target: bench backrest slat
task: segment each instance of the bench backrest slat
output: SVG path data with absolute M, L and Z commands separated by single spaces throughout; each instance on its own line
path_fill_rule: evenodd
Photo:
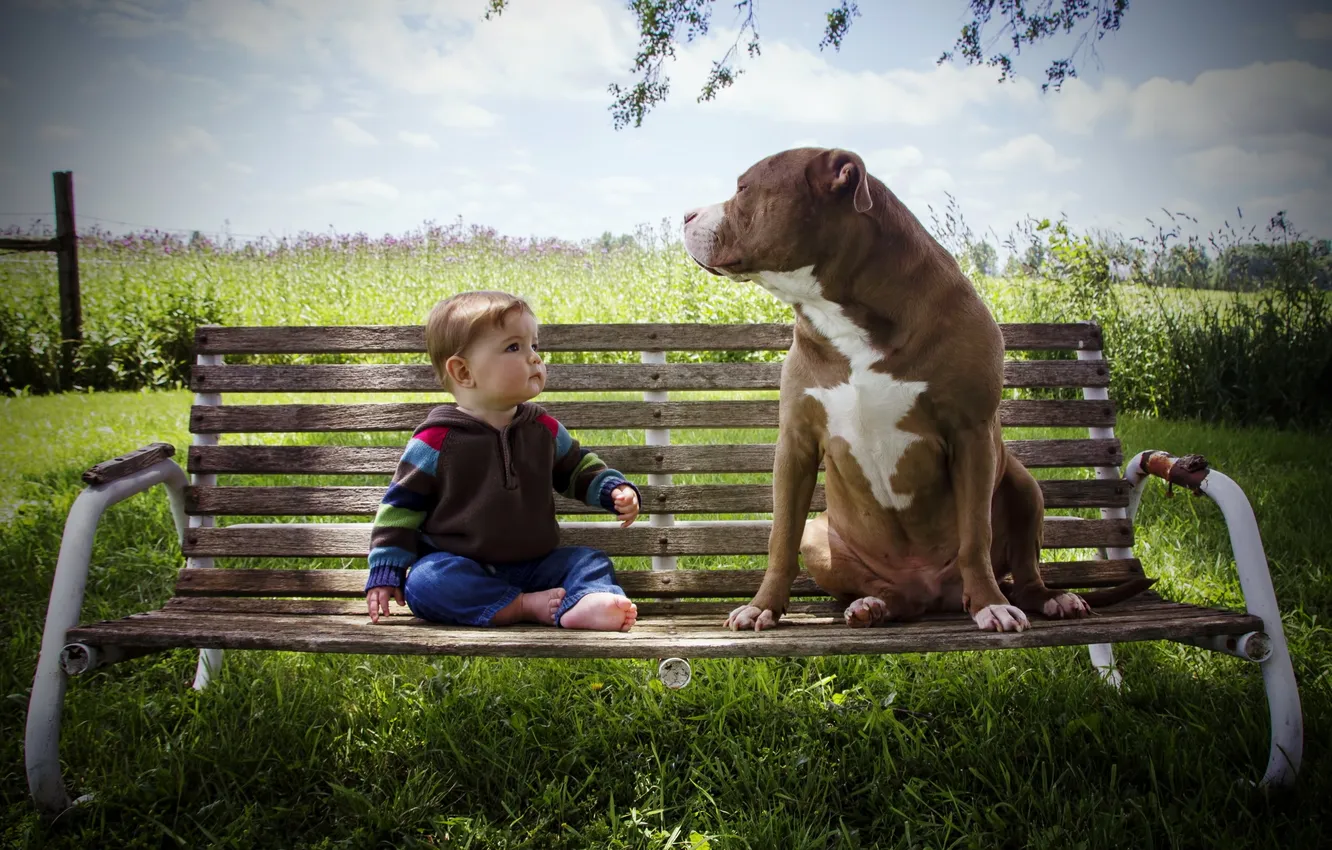
M 192 446 L 188 454 L 189 472 L 200 474 L 392 475 L 402 454 L 402 446 L 294 446 L 238 445 L 234 446 Z M 588 444 L 589 448 L 613 467 L 627 473 L 771 473 L 774 460 L 774 443 L 752 444 L 692 444 L 661 446 Z M 1124 461 L 1119 439 L 1053 439 L 1049 440 L 1008 440 L 1005 446 L 1029 469 L 1116 466 Z
M 295 404 L 195 406 L 191 409 L 190 428 L 193 433 L 234 433 L 400 431 L 412 431 L 438 403 L 409 402 L 378 404 Z M 746 398 L 741 400 L 642 402 L 624 401 L 541 401 L 543 407 L 570 429 L 700 428 L 705 429 L 776 428 L 778 423 L 778 401 Z M 1005 399 L 1000 402 L 1000 423 L 1005 427 L 1112 427 L 1116 412 L 1110 401 Z
M 540 329 L 541 347 L 547 351 L 626 351 L 729 350 L 784 351 L 790 347 L 793 327 L 788 324 L 758 323 L 705 325 L 688 323 L 632 323 L 628 324 L 543 324 Z M 256 354 L 425 353 L 423 325 L 401 326 L 277 327 L 201 327 L 196 334 L 196 351 L 201 354 Z M 1090 323 L 1052 324 L 1000 324 L 1007 350 L 1099 350 L 1102 346 L 1100 328 Z

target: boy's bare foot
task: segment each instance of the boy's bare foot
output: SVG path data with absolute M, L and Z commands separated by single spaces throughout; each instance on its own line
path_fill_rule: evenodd
M 554 626 L 554 616 L 566 593 L 564 588 L 557 587 L 549 590 L 521 594 L 492 617 L 491 624 L 501 626 L 521 622 L 534 622 Z
M 564 628 L 617 631 L 629 631 L 636 621 L 637 615 L 636 605 L 626 597 L 608 592 L 588 593 L 561 616 L 559 625 Z

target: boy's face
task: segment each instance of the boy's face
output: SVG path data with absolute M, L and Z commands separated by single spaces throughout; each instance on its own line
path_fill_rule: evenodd
M 502 324 L 486 331 L 475 340 L 462 355 L 467 364 L 472 390 L 484 396 L 488 403 L 497 407 L 511 406 L 529 400 L 542 392 L 546 381 L 546 369 L 538 349 L 538 326 L 535 318 L 526 312 L 514 311 L 504 317 Z

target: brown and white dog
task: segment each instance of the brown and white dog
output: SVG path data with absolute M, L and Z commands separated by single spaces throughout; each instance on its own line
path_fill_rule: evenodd
M 779 435 L 774 468 L 774 514 L 767 569 L 757 595 L 727 618 L 730 629 L 774 627 L 786 609 L 800 554 L 820 587 L 847 604 L 845 619 L 853 627 L 914 618 L 928 611 L 967 611 L 981 630 L 1020 631 L 1029 625 L 1024 609 L 1056 618 L 1088 616 L 1091 607 L 1077 594 L 1046 588 L 1038 570 L 1044 507 L 1040 489 L 1030 473 L 1004 446 L 998 415 L 1003 379 L 1003 341 L 999 327 L 958 264 L 882 182 L 868 174 L 861 157 L 848 151 L 802 148 L 769 156 L 743 173 L 730 200 L 686 213 L 683 240 L 690 256 L 711 273 L 758 284 L 795 308 L 795 334 L 781 374 Z M 826 513 L 806 523 L 820 461 L 825 464 Z M 1010 574 L 1014 580 L 1007 598 L 997 580 Z

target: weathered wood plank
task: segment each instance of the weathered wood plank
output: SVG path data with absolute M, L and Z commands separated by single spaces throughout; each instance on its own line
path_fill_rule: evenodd
M 793 333 L 791 324 L 640 324 L 548 324 L 541 327 L 541 345 L 548 351 L 732 350 L 788 350 Z M 203 326 L 196 333 L 196 350 L 203 354 L 346 353 L 425 353 L 423 326 L 403 326 L 275 327 L 235 327 Z M 1070 350 L 1103 348 L 1099 326 L 1087 323 L 1035 324 L 1000 324 L 1007 350 Z
M 440 385 L 430 364 L 319 364 L 315 365 L 245 365 L 193 366 L 191 388 L 198 393 L 235 392 L 440 392 Z M 550 364 L 546 392 L 668 391 L 673 390 L 748 390 L 777 389 L 780 385 L 781 363 L 673 363 L 665 364 Z M 1109 385 L 1108 363 L 1094 361 L 1007 361 L 1004 365 L 1005 387 L 1104 387 Z
M 187 513 L 201 515 L 265 516 L 374 516 L 386 491 L 384 486 L 194 486 L 186 489 Z M 768 484 L 720 484 L 710 485 L 640 486 L 643 513 L 713 514 L 768 513 L 772 512 L 772 486 Z M 1128 504 L 1127 485 L 1119 480 L 1039 480 L 1046 508 L 1091 507 L 1122 507 Z M 556 510 L 560 515 L 605 514 L 600 508 L 556 495 Z M 810 507 L 810 511 L 824 511 L 826 504 L 823 486 L 817 484 Z
M 255 616 L 323 616 L 362 618 L 368 617 L 366 599 L 282 599 L 247 597 L 192 596 L 169 598 L 161 610 L 162 615 L 183 618 L 191 614 L 212 615 L 236 614 Z M 646 629 L 680 627 L 715 626 L 742 602 L 738 600 L 716 601 L 635 599 L 639 618 L 639 627 Z M 1122 612 L 1127 616 L 1157 616 L 1175 611 L 1196 615 L 1197 608 L 1165 600 L 1149 591 L 1104 610 Z M 829 599 L 820 601 L 792 601 L 783 617 L 840 617 L 846 608 L 845 604 Z M 924 615 L 919 621 L 935 629 L 953 627 L 957 612 L 935 612 Z M 387 616 L 394 619 L 394 626 L 408 623 L 415 617 L 410 609 L 393 602 Z
M 184 555 L 195 557 L 330 557 L 363 558 L 368 555 L 371 522 L 353 523 L 272 523 L 189 529 L 185 535 Z M 561 523 L 560 545 L 593 547 L 614 555 L 725 555 L 766 553 L 770 522 L 734 523 L 720 521 L 701 525 L 655 528 L 641 525 L 628 528 L 596 526 L 577 522 Z M 1127 547 L 1133 544 L 1132 526 L 1128 520 L 1046 519 L 1043 536 L 1043 548 Z
M 103 485 L 143 470 L 175 455 L 175 448 L 172 444 L 164 442 L 154 442 L 121 456 L 97 464 L 85 470 L 81 477 L 84 482 L 90 485 Z
M 200 612 L 208 614 L 238 613 L 243 614 L 324 615 L 353 616 L 367 614 L 367 604 L 362 595 L 354 599 L 285 599 L 215 596 L 174 597 L 166 602 L 164 610 L 172 612 Z M 692 618 L 701 617 L 724 617 L 739 604 L 738 600 L 719 602 L 678 600 L 662 601 L 635 599 L 639 618 L 663 617 L 669 615 Z M 845 608 L 844 604 L 833 601 L 808 602 L 795 600 L 788 606 L 787 615 L 840 616 Z M 412 617 L 411 611 L 392 602 L 390 617 Z
M 233 365 L 193 367 L 191 385 L 195 392 L 442 392 L 433 368 L 428 364 L 367 365 L 359 364 L 272 366 Z M 546 392 L 595 392 L 632 391 L 777 389 L 780 385 L 781 363 L 673 363 L 665 364 L 549 364 Z
M 304 570 L 234 569 L 187 569 L 179 571 L 175 592 L 179 597 L 286 597 L 363 598 L 368 569 Z M 764 570 L 694 569 L 664 571 L 617 570 L 616 577 L 622 588 L 632 597 L 675 598 L 700 597 L 723 598 L 750 598 L 760 586 Z M 1072 562 L 1050 562 L 1041 564 L 1042 577 L 1048 586 L 1063 588 L 1113 587 L 1144 574 L 1138 559 L 1113 559 Z M 792 586 L 792 596 L 827 596 L 806 571 L 801 571 Z
M 200 474 L 236 473 L 320 475 L 325 474 L 393 474 L 404 447 L 400 446 L 192 446 L 189 451 L 188 471 Z M 588 446 L 613 467 L 627 473 L 772 472 L 775 448 L 773 444 L 689 444 L 668 446 L 606 445 Z M 1122 446 L 1117 439 L 1060 439 L 1056 440 L 1010 440 L 1005 443 L 1011 454 L 1029 468 L 1120 466 L 1123 462 Z
M 436 405 L 429 403 L 386 403 L 382 404 L 299 404 L 192 406 L 189 425 L 192 433 L 223 433 L 412 431 Z M 718 400 L 666 402 L 546 402 L 541 406 L 569 428 L 633 429 L 644 428 L 776 428 L 779 420 L 777 400 Z M 1116 418 L 1113 403 L 1106 401 L 1064 400 L 1003 400 L 1000 404 L 1000 422 L 1005 427 L 1112 427 Z
M 491 656 L 656 658 L 672 655 L 687 657 L 758 657 L 982 650 L 1166 639 L 1245 632 L 1262 628 L 1261 619 L 1246 614 L 1173 605 L 1156 613 L 1144 608 L 1107 609 L 1100 616 L 1078 620 L 1034 620 L 1024 632 L 997 633 L 980 630 L 963 614 L 946 621 L 924 621 L 871 629 L 851 629 L 836 619 L 791 617 L 772 630 L 732 632 L 715 625 L 674 624 L 668 616 L 656 627 L 646 620 L 629 632 L 581 632 L 537 626 L 517 626 L 492 629 L 444 626 L 391 617 L 374 626 L 364 617 L 304 615 L 300 616 L 153 612 L 74 628 L 67 639 L 90 644 L 153 647 L 205 647 L 323 652 Z

